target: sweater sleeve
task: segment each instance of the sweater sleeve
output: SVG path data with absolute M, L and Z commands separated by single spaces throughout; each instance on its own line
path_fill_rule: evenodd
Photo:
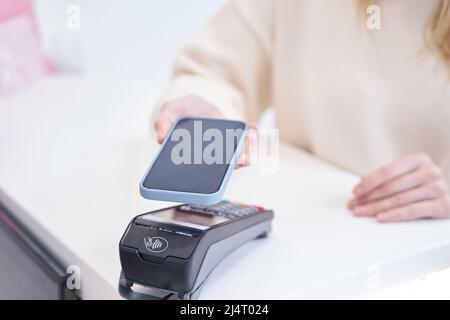
M 271 81 L 272 11 L 272 0 L 234 0 L 229 3 L 214 17 L 210 20 L 197 36 L 181 51 L 176 60 L 172 80 L 159 105 L 167 101 L 186 95 L 197 95 L 216 108 L 226 117 L 255 121 L 264 109 L 270 105 L 271 95 Z

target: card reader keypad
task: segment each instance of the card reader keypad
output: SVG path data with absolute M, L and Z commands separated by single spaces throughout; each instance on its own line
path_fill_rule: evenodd
M 237 203 L 233 203 L 228 201 L 222 201 L 216 204 L 207 206 L 206 205 L 188 204 L 181 206 L 179 209 L 183 211 L 190 212 L 209 214 L 223 217 L 229 219 L 236 219 L 249 216 L 265 210 L 262 208 L 257 206 L 245 205 Z

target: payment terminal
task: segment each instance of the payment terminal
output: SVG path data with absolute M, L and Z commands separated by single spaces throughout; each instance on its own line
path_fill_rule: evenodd
M 266 237 L 271 229 L 271 221 L 273 217 L 273 211 L 257 206 L 239 204 L 226 201 L 222 201 L 213 205 L 202 205 L 184 204 L 151 212 L 137 216 L 129 224 L 120 242 L 120 259 L 122 267 L 122 271 L 119 282 L 119 292 L 125 299 L 197 299 L 203 285 L 214 268 L 226 255 L 244 243 L 252 239 Z

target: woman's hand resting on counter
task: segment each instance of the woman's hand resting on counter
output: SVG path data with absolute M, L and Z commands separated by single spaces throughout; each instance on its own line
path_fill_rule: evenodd
M 353 190 L 354 197 L 348 204 L 354 215 L 360 217 L 375 217 L 380 222 L 390 222 L 411 220 L 423 218 L 443 218 L 450 217 L 450 199 L 448 186 L 441 169 L 434 164 L 429 156 L 419 152 L 384 166 L 363 177 L 361 181 Z

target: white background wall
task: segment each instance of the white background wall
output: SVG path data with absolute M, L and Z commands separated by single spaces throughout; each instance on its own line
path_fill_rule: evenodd
M 159 84 L 166 82 L 171 70 L 171 65 L 176 54 L 185 42 L 214 14 L 219 10 L 226 0 L 196 0 L 192 1 L 180 0 L 70 0 L 34 0 L 34 5 L 46 50 L 50 57 L 61 70 L 100 74 L 123 74 L 129 76 L 140 77 Z M 67 10 L 72 4 L 80 7 L 80 30 L 73 30 L 67 28 L 67 20 L 69 16 Z

